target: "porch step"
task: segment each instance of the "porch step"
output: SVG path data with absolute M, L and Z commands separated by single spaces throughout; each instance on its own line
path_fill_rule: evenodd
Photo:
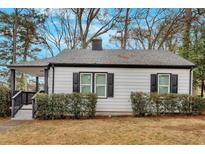
M 28 105 L 23 105 L 21 109 L 22 110 L 32 110 L 32 105 L 30 104 Z
M 14 118 L 11 119 L 13 120 L 33 120 L 32 115 L 32 105 L 23 105 L 23 106 L 16 114 Z
M 33 120 L 32 115 L 32 110 L 19 110 L 16 114 L 14 118 L 11 119 L 13 120 Z

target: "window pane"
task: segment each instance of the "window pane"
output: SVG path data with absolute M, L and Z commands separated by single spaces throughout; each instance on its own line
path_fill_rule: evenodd
M 162 85 L 168 85 L 169 83 L 169 75 L 160 75 L 159 78 L 159 84 Z
M 99 96 L 105 96 L 105 86 L 97 86 L 96 89 L 96 95 Z
M 81 74 L 81 84 L 91 84 L 91 74 Z
M 96 74 L 96 84 L 105 84 L 106 77 L 105 74 Z
M 159 93 L 168 93 L 168 87 L 161 86 L 160 88 L 159 86 Z
M 91 91 L 91 86 L 81 86 L 81 92 L 84 93 L 90 93 Z

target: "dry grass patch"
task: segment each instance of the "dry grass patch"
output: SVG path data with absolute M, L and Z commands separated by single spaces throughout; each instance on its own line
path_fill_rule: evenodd
M 5 122 L 10 120 L 10 118 L 6 117 L 8 118 L 4 118 L 0 117 L 0 125 Z
M 26 124 L 24 124 L 6 132 L 7 133 L 0 133 L 0 144 L 205 144 L 205 117 L 201 116 L 195 117 L 178 117 L 144 118 L 140 118 L 128 117 L 124 118 L 120 117 L 116 118 L 94 119 L 82 120 L 50 120 L 46 121 L 36 120 Z

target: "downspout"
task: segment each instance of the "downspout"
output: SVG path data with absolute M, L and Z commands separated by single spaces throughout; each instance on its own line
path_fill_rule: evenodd
M 11 97 L 13 97 L 15 93 L 16 87 L 16 74 L 15 69 L 11 69 L 10 71 L 11 71 L 10 77 L 11 87 Z
M 189 93 L 191 96 L 192 92 L 192 72 L 193 68 L 191 66 L 189 76 Z
M 45 68 L 44 71 L 44 89 L 45 93 L 49 94 L 48 93 L 48 74 L 49 68 Z
M 54 94 L 54 85 L 55 75 L 55 71 L 54 64 L 52 64 L 52 94 Z

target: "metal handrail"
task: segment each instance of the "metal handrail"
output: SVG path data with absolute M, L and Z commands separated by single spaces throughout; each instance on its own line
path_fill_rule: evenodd
M 22 101 L 22 91 L 19 91 L 19 92 L 15 94 L 12 98 L 12 107 L 11 116 L 14 117 L 18 110 L 23 106 Z M 18 100 L 15 100 L 19 98 L 20 95 L 21 100 L 19 103 Z M 18 103 L 20 104 L 15 104 Z
M 31 99 L 35 99 L 36 95 L 42 91 L 40 89 L 39 91 L 35 93 Z
M 35 99 L 36 95 L 42 92 L 42 90 L 38 90 L 40 91 L 36 92 L 36 94 L 33 94 L 35 95 L 31 98 L 32 100 L 32 118 L 35 118 Z
M 34 92 L 18 91 L 12 98 L 12 103 L 11 107 L 12 105 L 11 111 L 11 115 L 13 118 L 18 111 L 19 110 L 21 109 L 23 105 L 26 105 L 32 103 L 32 101 L 31 96 L 32 98 L 35 93 L 36 92 Z
M 14 99 L 21 93 L 23 92 L 21 91 L 19 91 L 19 92 L 15 94 L 12 98 L 13 99 Z

